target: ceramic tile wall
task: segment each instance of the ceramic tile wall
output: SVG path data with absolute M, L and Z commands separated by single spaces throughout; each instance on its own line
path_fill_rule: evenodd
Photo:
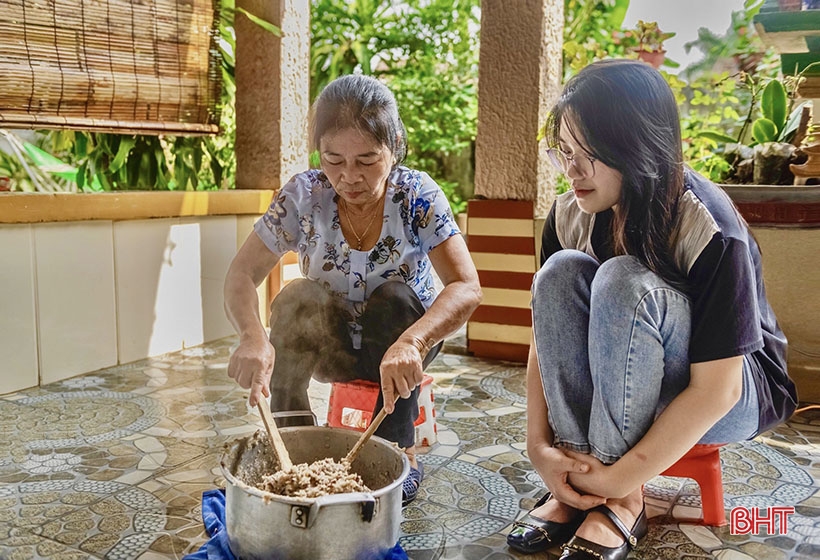
M 49 383 L 117 364 L 116 315 L 114 288 L 114 265 L 111 221 L 35 225 L 33 229 L 34 247 L 36 258 L 36 294 L 39 335 L 40 383 Z
M 204 341 L 210 341 L 234 334 L 233 328 L 227 319 L 224 310 L 223 290 L 225 275 L 236 252 L 237 242 L 237 225 L 235 216 L 214 216 L 199 219 L 201 260 L 201 282 L 202 334 Z
M 107 367 L 193 346 L 234 334 L 223 310 L 223 280 L 237 249 L 251 231 L 256 217 L 213 216 L 204 218 L 62 223 L 13 226 L 0 226 L 0 278 L 5 292 L 0 301 L 0 347 L 6 367 L 0 381 L 0 394 L 11 392 Z M 259 289 L 261 316 L 266 317 L 266 283 Z
M 240 248 L 247 238 L 253 231 L 253 225 L 258 220 L 259 216 L 236 216 L 236 251 Z M 269 316 L 267 301 L 268 281 L 266 280 L 261 284 L 257 290 L 259 302 L 259 312 L 263 323 L 267 328 Z
M 0 226 L 0 285 L 3 289 L 0 295 L 0 354 L 3 358 L 4 367 L 0 379 L 0 395 L 38 385 L 38 368 L 36 313 L 34 285 L 34 252 L 32 227 L 28 225 L 13 226 Z
M 119 354 L 120 362 L 124 363 L 180 349 L 187 340 L 201 339 L 202 310 L 201 299 L 200 237 L 198 223 L 181 224 L 179 219 L 169 219 L 135 220 L 115 223 L 114 230 L 115 262 L 117 289 Z

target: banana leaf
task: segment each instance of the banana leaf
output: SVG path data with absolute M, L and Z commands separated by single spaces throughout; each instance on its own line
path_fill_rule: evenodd
M 28 142 L 24 142 L 23 145 L 26 153 L 35 165 L 43 171 L 58 178 L 69 180 L 82 188 L 87 188 L 83 185 L 79 185 L 78 178 L 78 169 L 68 164 Z M 91 185 L 86 187 L 93 191 L 102 191 L 103 189 L 96 175 Z

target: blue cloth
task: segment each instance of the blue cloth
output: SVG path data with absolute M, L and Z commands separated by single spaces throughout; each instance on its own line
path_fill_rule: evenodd
M 236 560 L 229 546 L 228 537 L 225 525 L 225 492 L 221 489 L 216 489 L 203 492 L 202 497 L 202 516 L 204 525 L 210 538 L 197 552 L 185 556 L 182 560 Z M 394 548 L 386 553 L 382 560 L 409 560 L 401 545 L 397 543 Z
M 206 531 L 210 538 L 196 553 L 185 556 L 182 560 L 235 560 L 235 557 L 230 549 L 225 524 L 225 495 L 224 490 L 214 489 L 202 493 L 202 516 Z

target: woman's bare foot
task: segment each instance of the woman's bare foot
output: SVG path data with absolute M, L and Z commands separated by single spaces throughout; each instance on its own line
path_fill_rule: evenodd
M 413 468 L 418 469 L 418 462 L 416 456 L 416 450 L 415 446 L 410 446 L 412 447 L 405 448 L 404 451 L 406 455 L 410 465 Z
M 607 516 L 600 512 L 590 511 L 584 521 L 574 535 L 606 547 L 618 547 L 624 543 L 624 538 L 622 534 L 612 523 Z M 642 489 L 640 488 L 634 492 L 621 499 L 607 499 L 606 504 L 627 528 L 632 528 L 643 509 L 643 500 Z

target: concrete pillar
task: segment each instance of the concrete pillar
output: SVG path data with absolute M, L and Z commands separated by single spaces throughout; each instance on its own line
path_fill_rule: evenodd
M 535 215 L 545 215 L 552 198 L 554 175 L 543 148 L 536 140 L 537 134 L 555 97 L 559 94 L 562 66 L 563 0 L 483 0 L 482 5 L 479 75 L 479 98 L 476 155 L 475 196 L 485 198 L 535 201 Z
M 236 126 L 237 188 L 254 189 L 277 189 L 295 173 L 306 169 L 308 165 L 307 124 L 309 105 L 309 49 L 310 45 L 309 0 L 237 0 L 236 5 L 254 15 L 279 27 L 282 32 L 281 38 L 272 34 L 253 22 L 238 10 L 235 23 L 236 37 Z
M 476 156 L 475 199 L 468 203 L 468 245 L 479 273 L 484 293 L 484 301 L 471 318 L 467 329 L 468 347 L 475 355 L 520 361 L 526 360 L 531 328 L 529 304 L 532 276 L 537 269 L 536 247 L 542 221 L 554 197 L 555 175 L 547 159 L 544 146 L 536 140 L 538 131 L 545 121 L 548 110 L 559 92 L 562 70 L 563 0 L 482 0 L 479 76 L 479 99 Z

